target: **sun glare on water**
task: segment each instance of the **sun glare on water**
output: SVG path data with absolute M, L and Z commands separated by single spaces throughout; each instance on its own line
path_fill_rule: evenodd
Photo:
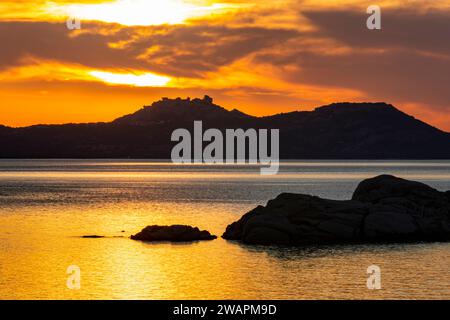
M 221 4 L 217 4 L 203 5 L 191 3 L 185 0 L 117 0 L 112 2 L 92 4 L 74 4 L 59 6 L 52 6 L 49 10 L 55 13 L 86 20 L 93 20 L 111 23 L 118 23 L 129 26 L 136 25 L 144 25 L 177 24 L 182 23 L 191 18 L 200 17 L 213 13 L 219 12 L 229 7 L 229 5 Z

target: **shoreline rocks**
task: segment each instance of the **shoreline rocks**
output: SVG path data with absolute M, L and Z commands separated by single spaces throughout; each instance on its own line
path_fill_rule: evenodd
M 422 183 L 410 181 L 387 175 L 384 175 L 362 181 L 355 191 L 351 200 L 344 201 L 330 200 L 308 195 L 296 194 L 281 194 L 275 199 L 268 202 L 267 206 L 259 206 L 246 214 L 239 220 L 228 226 L 222 237 L 228 240 L 236 240 L 246 244 L 259 245 L 289 245 L 293 246 L 352 243 L 375 243 L 433 241 L 450 241 L 450 191 L 440 192 Z
M 217 238 L 216 236 L 212 235 L 207 231 L 202 231 L 198 228 L 189 226 L 180 225 L 164 226 L 159 226 L 155 225 L 153 226 L 148 226 L 136 235 L 132 235 L 131 238 L 133 240 L 137 240 L 149 242 L 185 242 L 202 241 L 213 240 Z

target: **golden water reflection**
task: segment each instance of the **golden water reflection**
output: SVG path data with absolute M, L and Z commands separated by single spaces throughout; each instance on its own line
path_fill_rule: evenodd
M 341 299 L 422 298 L 429 299 L 450 298 L 450 244 L 387 245 L 379 246 L 355 246 L 305 249 L 250 247 L 219 239 L 214 241 L 189 244 L 151 244 L 132 241 L 128 237 L 150 224 L 187 224 L 200 227 L 220 236 L 228 224 L 238 219 L 242 214 L 282 192 L 297 192 L 313 194 L 339 199 L 349 198 L 361 176 L 377 174 L 366 167 L 346 171 L 341 168 L 316 173 L 304 172 L 304 167 L 297 166 L 279 176 L 262 178 L 248 172 L 222 173 L 201 168 L 192 174 L 156 169 L 135 173 L 105 172 L 111 169 L 100 166 L 94 172 L 76 171 L 64 172 L 64 166 L 74 166 L 74 162 L 49 166 L 50 170 L 35 170 L 1 171 L 1 165 L 11 167 L 10 163 L 0 162 L 0 299 L 318 299 Z M 417 175 L 442 190 L 450 189 L 449 169 L 449 165 L 420 169 L 408 167 L 400 173 L 406 177 Z M 367 267 L 374 264 L 382 268 L 382 291 L 373 291 L 366 289 Z M 81 290 L 71 290 L 66 287 L 67 269 L 71 264 L 81 267 Z M 79 236 L 95 234 L 108 236 L 102 239 L 83 239 Z M 402 166 L 385 169 L 392 172 Z
M 320 249 L 306 251 L 283 248 L 251 248 L 221 240 L 190 244 L 149 244 L 131 241 L 127 236 L 148 224 L 164 224 L 177 223 L 198 225 L 220 235 L 225 226 L 237 217 L 232 211 L 243 212 L 246 206 L 228 206 L 204 204 L 189 208 L 158 203 L 153 212 L 150 207 L 139 211 L 128 212 L 126 208 L 110 207 L 89 213 L 79 209 L 74 209 L 38 214 L 33 210 L 20 214 L 9 213 L 0 217 L 1 251 L 2 257 L 0 291 L 2 299 L 267 299 L 362 298 L 450 298 L 449 268 L 450 262 L 450 246 L 446 244 L 432 244 L 373 247 L 369 246 Z M 365 289 L 366 269 L 371 264 L 378 264 L 383 270 L 383 290 L 374 292 Z M 82 290 L 70 290 L 66 288 L 66 268 L 70 265 L 78 265 L 82 272 Z M 74 236 L 96 233 L 111 236 L 122 236 L 121 229 L 127 230 L 124 238 L 82 239 Z

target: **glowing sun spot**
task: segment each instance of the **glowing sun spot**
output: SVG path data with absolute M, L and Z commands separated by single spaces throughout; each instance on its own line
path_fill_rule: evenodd
M 52 5 L 48 10 L 61 15 L 66 15 L 84 20 L 94 20 L 112 23 L 118 23 L 129 26 L 136 25 L 144 25 L 177 24 L 182 23 L 191 18 L 200 17 L 226 9 L 230 5 L 220 4 L 202 5 L 189 3 L 185 0 L 117 0 L 115 1 L 106 3 L 86 4 Z
M 167 85 L 171 79 L 167 77 L 154 74 L 148 73 L 138 75 L 132 74 L 121 74 L 108 72 L 98 71 L 92 71 L 88 74 L 107 83 L 113 84 L 128 85 L 139 87 L 162 87 Z

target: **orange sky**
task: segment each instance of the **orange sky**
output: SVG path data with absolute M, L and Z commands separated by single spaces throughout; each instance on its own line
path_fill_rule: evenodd
M 446 41 L 450 30 L 450 1 L 376 1 L 382 10 L 382 31 L 371 31 L 366 28 L 367 8 L 374 1 L 334 0 L 280 0 L 276 1 L 238 0 L 139 0 L 19 1 L 0 1 L 0 125 L 22 126 L 40 123 L 56 123 L 108 121 L 136 110 L 163 97 L 202 97 L 205 93 L 215 98 L 215 102 L 229 109 L 236 108 L 253 115 L 264 115 L 296 110 L 309 110 L 320 105 L 342 101 L 383 101 L 394 104 L 400 109 L 445 130 L 450 131 L 450 41 Z M 80 18 L 81 30 L 69 30 L 66 25 L 67 16 Z

